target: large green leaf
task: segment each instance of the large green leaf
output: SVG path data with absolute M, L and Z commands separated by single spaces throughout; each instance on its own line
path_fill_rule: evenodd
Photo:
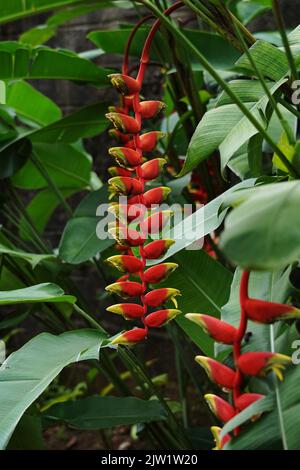
M 266 41 L 258 40 L 254 44 L 249 50 L 250 53 L 258 69 L 264 76 L 276 81 L 280 80 L 287 75 L 289 68 L 287 59 L 285 53 L 276 47 Z M 256 75 L 246 54 L 244 54 L 236 63 L 236 68 L 244 73 L 252 75 Z
M 98 3 L 98 8 L 117 5 L 119 7 L 125 6 L 129 3 L 121 0 L 110 0 L 108 1 L 100 0 L 78 0 L 13 0 L 8 2 L 4 0 L 1 1 L 0 23 L 10 22 L 27 16 L 39 14 L 51 10 L 65 7 L 84 8 L 85 4 Z M 57 15 L 66 13 L 64 9 L 62 12 L 57 13 Z
M 248 179 L 234 186 L 207 204 L 203 206 L 194 213 L 176 224 L 169 235 L 175 242 L 170 248 L 162 260 L 151 260 L 147 261 L 148 265 L 156 264 L 166 259 L 201 239 L 218 228 L 224 219 L 226 212 L 228 208 L 222 208 L 223 201 L 237 191 L 239 194 L 239 190 L 243 189 L 250 188 L 255 184 L 256 179 Z
M 300 191 L 300 185 L 298 181 L 267 185 L 248 192 L 249 197 L 230 213 L 225 222 L 225 229 L 221 238 L 221 247 L 232 262 L 249 269 L 261 269 L 270 270 L 279 269 L 299 259 L 300 253 L 300 213 L 299 209 Z
M 93 396 L 71 402 L 69 402 L 55 405 L 44 413 L 44 417 L 51 422 L 62 421 L 75 428 L 87 430 L 105 429 L 123 425 L 129 425 L 164 420 L 166 416 L 165 412 L 158 400 L 150 400 L 148 401 L 133 397 L 114 397 L 108 396 L 106 397 Z
M 38 143 L 33 146 L 39 160 L 50 176 L 58 187 L 68 189 L 89 187 L 90 183 L 92 164 L 91 157 L 86 153 L 78 149 L 71 145 L 60 143 Z M 24 189 L 42 189 L 48 187 L 48 183 L 31 160 L 30 160 L 13 176 L 12 181 L 15 186 Z
M 41 125 L 47 125 L 55 121 L 59 121 L 62 117 L 62 114 L 59 108 L 54 102 L 27 83 L 22 81 L 11 82 L 7 87 L 7 98 L 6 102 L 7 106 L 11 107 L 19 114 Z
M 20 18 L 30 15 L 36 14 L 52 9 L 75 4 L 80 2 L 82 0 L 28 0 L 25 2 L 21 0 L 13 0 L 9 2 L 2 1 L 0 19 L 0 23 L 4 23 L 9 21 L 13 21 Z
M 107 76 L 111 71 L 97 66 L 92 62 L 79 56 L 75 53 L 70 51 L 52 49 L 48 47 L 42 47 L 31 48 L 21 43 L 10 41 L 4 41 L 0 43 L 0 58 L 1 64 L 0 75 L 0 79 L 64 79 L 91 83 L 97 86 L 107 86 L 109 83 Z
M 46 333 L 40 334 L 25 344 L 22 348 L 10 355 L 0 368 L 0 399 L 2 404 L 0 411 L 0 449 L 5 448 L 15 427 L 26 410 L 39 396 L 64 367 L 79 360 L 98 359 L 99 355 L 99 350 L 103 341 L 104 337 L 100 332 L 92 330 L 77 330 L 57 336 Z
M 63 290 L 58 286 L 54 284 L 50 283 L 43 283 L 45 284 L 40 284 L 21 289 L 5 291 L 0 291 L 0 305 L 4 305 L 26 303 L 37 303 L 41 302 L 60 303 L 69 303 L 73 304 L 76 300 L 76 298 L 70 295 L 65 295 Z
M 76 210 L 73 217 L 68 222 L 64 230 L 59 247 L 59 254 L 60 258 L 69 263 L 75 264 L 79 264 L 90 259 L 103 251 L 114 243 L 113 239 L 109 238 L 101 240 L 97 236 L 96 231 L 98 223 L 101 222 L 101 217 L 96 215 L 97 209 L 101 203 L 106 204 L 108 196 L 107 187 L 103 187 L 99 191 L 95 191 L 89 194 L 81 203 Z
M 231 68 L 239 56 L 238 52 L 221 37 L 213 33 L 189 29 L 184 29 L 185 34 L 197 47 L 212 64 L 216 69 L 227 69 Z M 132 28 L 124 28 L 116 30 L 109 30 L 95 31 L 88 34 L 88 38 L 98 47 L 109 53 L 123 54 L 126 42 L 132 30 Z M 144 27 L 137 32 L 132 43 L 130 51 L 131 55 L 140 57 L 142 46 L 150 28 Z M 161 35 L 158 41 L 153 44 L 159 47 L 160 54 L 167 55 L 167 44 L 163 48 L 164 40 Z M 152 47 L 151 56 L 155 59 L 160 59 L 156 51 L 157 47 Z M 189 60 L 195 60 L 189 54 Z
M 57 11 L 46 20 L 45 24 L 39 25 L 27 30 L 20 35 L 19 41 L 25 44 L 29 44 L 32 46 L 37 46 L 43 44 L 56 35 L 58 27 L 78 17 L 92 13 L 100 9 L 113 6 L 115 4 L 112 2 L 101 0 L 85 0 L 84 3 L 79 3 L 76 5 Z M 122 6 L 122 2 L 115 2 L 118 6 Z
M 221 308 L 228 300 L 232 278 L 231 273 L 224 267 L 213 259 L 202 249 L 197 251 L 189 251 L 177 253 L 171 261 L 178 263 L 179 267 L 163 285 L 167 287 L 171 286 L 180 290 L 182 295 L 178 300 L 179 304 L 179 308 L 184 314 L 189 313 L 206 313 L 213 316 L 220 317 Z M 176 318 L 177 323 L 194 342 L 206 355 L 213 356 L 213 341 L 208 335 L 203 332 L 202 328 L 184 317 L 184 315 L 181 315 Z
M 206 113 L 198 125 L 191 139 L 187 152 L 187 157 L 185 161 L 184 166 L 180 173 L 181 176 L 189 172 L 205 159 L 210 156 L 212 152 L 219 148 L 221 155 L 221 165 L 223 170 L 232 156 L 254 135 L 258 132 L 254 126 L 242 112 L 236 104 L 223 104 L 227 102 L 227 96 L 222 94 L 218 103 L 219 107 L 214 108 Z M 265 125 L 261 112 L 265 112 L 269 100 L 265 93 L 262 93 L 257 84 L 254 85 L 247 81 L 238 91 L 239 98 L 245 100 L 245 104 L 249 110 L 261 125 Z M 270 86 L 270 91 L 273 95 L 279 87 L 284 83 L 285 79 L 283 79 Z M 237 91 L 238 84 L 235 82 L 231 85 L 232 91 Z M 247 99 L 257 97 L 259 101 L 248 102 Z
M 19 258 L 25 260 L 30 263 L 33 269 L 42 261 L 45 260 L 54 260 L 55 256 L 51 254 L 36 254 L 19 250 L 17 250 L 11 249 L 1 243 L 0 244 L 0 254 L 6 254 L 14 258 Z

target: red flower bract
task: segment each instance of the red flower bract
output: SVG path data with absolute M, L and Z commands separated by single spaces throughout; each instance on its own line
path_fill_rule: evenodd
M 280 320 L 295 318 L 300 318 L 300 310 L 292 306 L 260 300 L 254 299 L 247 299 L 245 302 L 245 310 L 247 315 L 250 320 L 261 323 L 272 323 L 277 320 L 282 319 Z

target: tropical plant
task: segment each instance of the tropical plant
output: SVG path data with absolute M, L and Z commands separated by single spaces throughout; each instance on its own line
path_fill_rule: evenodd
M 0 42 L 1 69 L 0 74 L 0 177 L 2 183 L 0 249 L 0 304 L 4 304 L 0 325 L 9 355 L 1 367 L 0 448 L 41 448 L 41 431 L 61 422 L 74 429 L 100 430 L 108 448 L 112 427 L 131 426 L 131 435 L 158 449 L 211 449 L 215 438 L 217 449 L 300 449 L 299 437 L 294 430 L 300 418 L 298 351 L 300 225 L 299 208 L 298 71 L 300 48 L 300 29 L 287 30 L 278 0 L 211 0 L 69 1 L 33 0 L 0 2 L 0 24 L 50 11 L 44 23 L 22 32 L 18 40 Z M 69 20 L 110 7 L 120 14 L 120 28 L 92 31 L 87 36 L 96 48 L 83 53 L 45 46 Z M 104 98 L 63 116 L 61 108 L 38 88 L 40 79 L 67 80 L 104 97 L 110 95 L 110 83 L 117 89 L 119 101 L 110 107 Z M 158 343 L 173 342 L 178 386 L 176 400 L 169 392 L 167 375 L 156 375 L 151 363 L 158 360 L 167 372 L 170 367 L 153 345 Z M 109 143 L 108 155 L 117 163 L 106 171 L 106 152 L 98 151 L 103 163 L 100 171 L 88 149 L 90 140 L 102 134 Z M 268 12 L 273 14 L 277 31 L 253 33 L 248 26 L 252 20 Z M 86 361 L 88 372 L 73 384 L 60 383 L 63 368 L 73 369 L 78 361 Z M 124 55 L 120 68 L 98 66 L 95 58 Z M 137 17 L 135 24 L 122 24 L 122 13 L 135 6 Z M 153 71 L 163 83 L 155 97 L 148 80 Z M 108 313 L 104 309 L 129 319 L 129 329 Z M 213 386 L 192 361 L 197 348 L 196 362 L 203 366 Z M 75 281 L 79 272 L 88 279 L 87 288 Z M 49 236 L 48 227 L 55 226 L 58 237 Z M 200 411 L 198 420 L 190 412 L 196 405 Z M 221 387 L 227 395 L 217 396 L 215 385 Z M 210 415 L 201 399 L 203 395 L 214 415 Z M 184 212 L 188 203 L 193 210 L 188 214 Z M 117 139 L 118 145 L 111 147 L 111 138 Z M 19 339 L 25 329 L 26 342 Z M 194 405 L 196 389 L 200 400 Z M 151 210 L 163 202 L 169 205 Z M 223 427 L 214 426 L 216 417 Z M 106 237 L 98 236 L 104 227 Z M 97 274 L 97 289 L 92 285 Z M 107 131 L 110 121 L 114 128 Z

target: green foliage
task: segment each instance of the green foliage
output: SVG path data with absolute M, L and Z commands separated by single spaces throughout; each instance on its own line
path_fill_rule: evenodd
M 158 154 L 168 156 L 168 169 L 152 186 L 167 186 L 173 189 L 169 202 L 179 204 L 180 213 L 185 203 L 194 203 L 193 214 L 173 226 L 170 237 L 176 241 L 161 260 L 147 260 L 148 267 L 167 259 L 180 265 L 169 279 L 157 287 L 173 287 L 181 291 L 177 307 L 182 311 L 167 332 L 157 336 L 160 341 L 173 341 L 178 383 L 178 397 L 169 399 L 169 389 L 175 390 L 165 369 L 151 378 L 152 359 L 160 361 L 160 367 L 174 367 L 162 360 L 160 349 L 151 351 L 151 361 L 140 363 L 145 351 L 103 349 L 99 360 L 99 349 L 108 345 L 107 334 L 101 325 L 108 298 L 104 283 L 115 282 L 119 274 L 102 263 L 105 257 L 114 254 L 112 238 L 100 239 L 96 233 L 108 213 L 96 212 L 99 206 L 108 202 L 106 145 L 103 134 L 109 125 L 105 115 L 108 105 L 98 97 L 105 96 L 111 70 L 93 62 L 100 55 L 113 53 L 113 64 L 120 59 L 134 24 L 125 24 L 91 32 L 86 36 L 98 49 L 81 52 L 44 46 L 67 22 L 108 7 L 132 8 L 132 1 L 72 0 L 12 0 L 0 6 L 0 24 L 47 12 L 44 22 L 22 32 L 18 41 L 0 41 L 0 175 L 1 182 L 0 293 L 1 316 L 0 330 L 10 354 L 0 369 L 0 448 L 43 449 L 42 429 L 57 424 L 83 430 L 104 430 L 119 426 L 133 426 L 131 435 L 137 440 L 144 429 L 159 448 L 182 449 L 191 448 L 208 449 L 212 445 L 202 422 L 202 403 L 198 421 L 191 428 L 190 417 L 196 407 L 193 400 L 209 388 L 192 363 L 195 346 L 208 356 L 232 365 L 231 348 L 215 343 L 198 325 L 187 320 L 185 313 L 205 313 L 238 327 L 240 319 L 239 291 L 243 269 L 251 270 L 249 292 L 252 298 L 300 306 L 298 273 L 300 254 L 298 109 L 293 100 L 295 68 L 299 68 L 300 44 L 300 26 L 288 34 L 289 52 L 284 31 L 263 31 L 253 37 L 245 25 L 273 7 L 270 0 L 233 1 L 205 0 L 184 2 L 200 20 L 194 30 L 164 16 L 159 8 L 164 2 L 144 1 L 143 11 L 136 2 L 137 11 L 143 15 L 146 8 L 163 23 L 151 49 L 150 60 L 154 78 L 161 72 L 161 95 L 168 105 L 167 112 L 154 123 L 169 135 L 158 145 Z M 279 385 L 274 379 L 248 378 L 243 385 L 249 391 L 261 391 L 266 397 L 250 406 L 224 425 L 221 435 L 232 434 L 226 449 L 300 449 L 296 428 L 299 424 L 299 370 L 292 365 L 287 372 L 285 382 Z M 296 321 L 264 325 L 248 322 L 249 337 L 242 342 L 242 351 L 274 351 L 291 355 L 298 336 Z M 88 86 L 89 104 L 65 115 L 58 105 L 64 89 L 58 86 L 55 101 L 42 93 L 39 80 L 70 80 L 81 95 L 82 85 Z M 53 399 L 49 387 L 63 368 L 87 359 L 87 379 L 81 370 L 67 387 L 61 375 L 63 394 Z M 140 28 L 133 39 L 129 56 L 133 77 L 150 27 L 148 23 Z M 99 396 L 97 374 L 105 376 L 104 390 L 119 396 Z M 20 348 L 16 347 L 21 326 L 30 339 Z M 37 321 L 37 328 L 48 331 L 33 337 L 28 317 Z M 208 234 L 206 245 L 199 251 L 199 241 Z M 240 426 L 241 433 L 233 438 L 233 429 Z M 252 423 L 252 418 L 261 414 L 261 418 Z M 141 91 L 149 99 L 147 87 Z
M 105 429 L 122 425 L 132 425 L 142 423 L 165 420 L 166 417 L 165 412 L 158 400 L 151 400 L 147 401 L 132 397 L 106 397 L 93 396 L 74 401 L 55 405 L 45 412 L 43 418 L 55 423 L 62 421 L 77 429 L 88 430 Z
M 27 408 L 32 404 L 64 367 L 79 360 L 98 359 L 99 355 L 99 349 L 104 338 L 102 334 L 98 332 L 90 330 L 77 330 L 56 336 L 46 333 L 37 336 L 7 359 L 0 369 L 1 375 L 1 389 L 0 394 L 3 405 L 0 413 L 1 417 L 0 434 L 0 448 L 5 448 L 16 425 Z

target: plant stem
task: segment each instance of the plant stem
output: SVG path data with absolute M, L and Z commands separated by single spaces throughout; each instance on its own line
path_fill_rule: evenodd
M 279 425 L 280 430 L 283 449 L 284 450 L 289 450 L 288 446 L 286 433 L 285 429 L 283 413 L 278 381 L 274 374 L 273 375 L 273 382 L 275 390 L 277 408 Z M 276 353 L 275 345 L 274 330 L 274 326 L 270 324 L 270 339 L 271 351 L 272 353 Z
M 282 40 L 285 50 L 288 62 L 290 67 L 292 78 L 293 80 L 297 80 L 298 73 L 292 53 L 287 34 L 286 33 L 285 27 L 284 20 L 280 6 L 279 1 L 277 0 L 272 0 L 273 11 L 278 25 L 278 27 Z

